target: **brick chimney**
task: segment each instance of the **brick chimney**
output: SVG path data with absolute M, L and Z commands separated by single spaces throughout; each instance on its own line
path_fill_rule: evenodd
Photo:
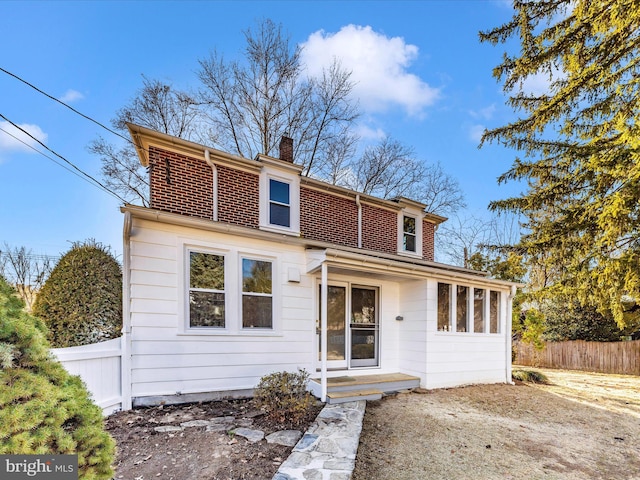
M 281 139 L 279 146 L 279 159 L 293 164 L 293 139 L 285 135 Z

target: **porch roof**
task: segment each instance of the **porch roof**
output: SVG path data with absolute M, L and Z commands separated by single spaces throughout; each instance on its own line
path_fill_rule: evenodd
M 395 256 L 381 256 L 333 248 L 307 248 L 307 273 L 312 274 L 319 273 L 323 263 L 326 263 L 331 273 L 358 276 L 374 277 L 394 281 L 408 281 L 429 278 L 435 278 L 447 281 L 462 281 L 477 285 L 486 285 L 494 288 L 509 289 L 520 284 L 507 281 L 491 279 L 484 273 L 453 266 L 423 261 Z

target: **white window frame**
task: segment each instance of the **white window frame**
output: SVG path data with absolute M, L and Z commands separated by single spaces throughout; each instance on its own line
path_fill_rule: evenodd
M 184 316 L 184 320 L 181 327 L 181 332 L 196 332 L 212 334 L 218 334 L 230 331 L 229 312 L 229 305 L 234 305 L 230 301 L 229 283 L 230 279 L 228 251 L 215 249 L 194 245 L 189 245 L 185 244 L 182 248 L 183 254 L 183 280 L 179 294 L 182 299 Z M 190 255 L 192 252 L 220 256 L 223 258 L 224 266 L 224 290 L 215 292 L 219 292 L 224 293 L 225 303 L 225 310 L 224 327 L 191 326 L 190 309 L 189 299 L 191 290 L 190 281 Z M 205 290 L 213 292 L 214 290 Z
M 284 234 L 300 236 L 300 178 L 298 174 L 278 169 L 271 166 L 264 166 L 260 176 L 260 202 L 259 221 L 260 229 Z M 270 180 L 274 180 L 289 185 L 289 202 L 290 226 L 287 227 L 270 223 L 269 213 L 270 211 Z
M 506 296 L 503 291 L 489 287 L 463 283 L 458 283 L 445 279 L 438 279 L 436 285 L 436 312 L 439 312 L 439 303 L 440 299 L 438 291 L 438 284 L 448 284 L 450 288 L 449 291 L 449 331 L 438 330 L 438 318 L 436 314 L 436 334 L 461 335 L 490 336 L 502 335 L 503 330 L 503 323 L 504 319 L 502 318 L 503 306 Z M 466 332 L 457 331 L 457 287 L 467 287 L 467 297 L 466 306 L 467 310 L 466 321 Z M 473 291 L 476 290 L 484 290 L 483 313 L 483 332 L 474 332 L 474 311 L 475 307 Z M 497 294 L 497 332 L 490 332 L 490 296 L 493 291 Z
M 253 254 L 247 254 L 239 253 L 238 258 L 238 329 L 243 332 L 272 332 L 276 331 L 276 285 L 277 271 L 275 258 L 271 257 L 258 256 Z M 267 294 L 254 292 L 243 292 L 243 260 L 249 260 L 267 262 L 271 264 L 271 293 Z M 251 296 L 258 297 L 267 297 L 271 298 L 271 327 L 245 327 L 244 324 L 243 300 L 245 293 Z
M 421 212 L 416 209 L 410 209 L 406 208 L 401 210 L 398 214 L 397 251 L 398 254 L 417 258 L 422 258 L 423 256 L 422 252 L 423 248 L 423 216 Z M 415 244 L 416 250 L 414 251 L 404 250 L 404 218 L 406 217 L 415 219 L 416 229 L 415 235 L 416 239 Z
M 218 244 L 196 240 L 185 237 L 179 237 L 177 248 L 182 252 L 178 257 L 178 280 L 177 301 L 178 311 L 177 334 L 181 336 L 250 336 L 257 337 L 282 336 L 281 312 L 282 308 L 281 296 L 280 258 L 262 250 L 227 248 L 222 247 Z M 223 256 L 225 260 L 225 327 L 190 327 L 189 294 L 190 256 L 191 251 Z M 272 328 L 242 328 L 242 258 L 271 262 L 272 268 Z

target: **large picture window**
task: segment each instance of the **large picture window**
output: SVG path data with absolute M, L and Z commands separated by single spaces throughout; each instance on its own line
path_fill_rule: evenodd
M 225 328 L 225 278 L 224 256 L 200 252 L 189 251 L 189 327 L 202 327 Z
M 242 324 L 243 328 L 273 328 L 273 313 L 272 262 L 268 261 L 245 258 L 242 259 Z

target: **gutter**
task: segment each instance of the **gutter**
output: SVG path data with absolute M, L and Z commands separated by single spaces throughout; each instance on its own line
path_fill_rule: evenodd
M 204 157 L 207 164 L 212 168 L 213 182 L 213 207 L 212 205 L 213 213 L 213 221 L 218 221 L 218 172 L 217 167 L 214 162 L 210 158 L 210 152 L 207 148 L 204 151 Z
M 517 285 L 511 285 L 510 294 L 508 297 L 507 306 L 507 315 L 504 336 L 505 334 L 505 365 L 506 369 L 505 376 L 506 376 L 505 380 L 507 384 L 514 384 L 512 377 L 512 335 L 511 333 L 512 329 L 513 299 L 517 292 Z
M 130 212 L 133 217 L 174 225 L 194 228 L 206 231 L 231 234 L 249 238 L 280 242 L 280 243 L 298 246 L 302 248 L 327 250 L 332 255 L 343 258 L 348 255 L 359 260 L 363 263 L 375 264 L 394 265 L 399 268 L 430 275 L 462 278 L 472 282 L 484 282 L 488 284 L 509 287 L 515 283 L 505 281 L 488 279 L 487 273 L 462 268 L 430 261 L 415 259 L 404 261 L 397 256 L 368 250 L 364 251 L 354 247 L 340 246 L 326 242 L 301 238 L 297 236 L 277 233 L 220 222 L 213 222 L 207 219 L 193 217 L 132 205 L 121 206 L 122 213 Z
M 358 248 L 362 248 L 362 219 L 363 221 L 362 212 L 362 205 L 360 199 L 360 194 L 356 194 L 355 201 L 358 208 L 357 227 L 357 242 Z

